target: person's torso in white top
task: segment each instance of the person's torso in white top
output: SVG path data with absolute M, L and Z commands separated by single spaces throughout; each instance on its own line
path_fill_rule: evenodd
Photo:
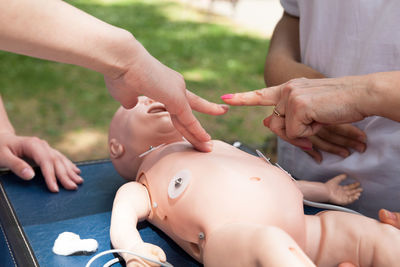
M 280 0 L 287 13 L 300 17 L 300 43 L 302 63 L 312 67 L 328 77 L 338 77 L 352 75 L 359 75 L 377 72 L 400 70 L 400 0 L 371 0 L 367 1 L 351 0 L 342 1 L 338 0 L 327 1 L 315 0 Z M 365 132 L 368 138 L 367 149 L 364 153 L 353 152 L 348 158 L 344 159 L 338 156 L 323 152 L 323 162 L 318 164 L 301 150 L 281 140 L 278 143 L 278 160 L 281 165 L 294 176 L 300 179 L 324 181 L 340 173 L 345 173 L 361 182 L 364 191 L 360 199 L 349 206 L 371 217 L 377 217 L 379 208 L 385 208 L 400 212 L 400 123 L 379 117 L 371 117 L 354 124 Z

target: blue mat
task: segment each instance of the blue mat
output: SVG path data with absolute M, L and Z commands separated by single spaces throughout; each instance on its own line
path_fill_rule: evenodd
M 109 231 L 112 203 L 117 190 L 125 181 L 117 174 L 109 161 L 97 162 L 80 164 L 81 176 L 86 180 L 77 191 L 69 191 L 61 189 L 58 194 L 51 193 L 47 190 L 42 177 L 38 175 L 33 181 L 27 182 L 20 179 L 11 173 L 5 173 L 0 177 L 3 196 L 1 200 L 3 208 L 0 213 L 1 226 L 4 233 L 0 239 L 0 266 L 4 267 L 13 266 L 29 267 L 27 266 L 56 267 L 84 266 L 93 255 L 60 256 L 53 253 L 51 249 L 59 233 L 66 231 L 77 233 L 83 238 L 95 238 L 99 244 L 98 252 L 111 249 Z M 168 261 L 175 266 L 201 266 L 164 234 L 147 223 L 141 223 L 139 227 L 141 235 L 144 241 L 158 245 L 166 252 Z M 113 258 L 113 255 L 107 255 L 94 262 L 93 266 L 101 266 Z M 123 266 L 118 263 L 112 266 Z M 4 211 L 5 207 L 9 211 Z
M 84 266 L 93 255 L 60 256 L 53 253 L 52 248 L 55 240 L 60 233 L 67 231 L 79 234 L 81 238 L 95 238 L 99 244 L 98 252 L 110 249 L 109 229 L 112 205 L 116 191 L 125 182 L 117 173 L 109 160 L 79 164 L 81 174 L 85 181 L 77 191 L 68 191 L 60 188 L 60 193 L 50 193 L 47 189 L 40 171 L 36 170 L 37 175 L 34 180 L 28 182 L 22 180 L 9 172 L 3 173 L 0 177 L 0 220 L 1 224 L 0 247 L 0 267 L 16 266 L 27 267 L 33 266 L 48 267 L 61 267 Z M 137 226 L 144 241 L 158 245 L 166 252 L 167 260 L 176 267 L 185 266 L 201 266 L 159 230 L 145 222 Z M 114 257 L 113 255 L 107 255 L 95 261 L 94 266 L 101 266 Z M 321 210 L 305 206 L 305 214 L 314 214 Z M 112 266 L 121 266 L 119 263 Z

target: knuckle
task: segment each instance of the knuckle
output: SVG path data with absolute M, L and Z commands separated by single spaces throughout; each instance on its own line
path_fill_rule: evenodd
M 308 101 L 303 97 L 299 95 L 293 95 L 293 97 L 292 97 L 288 100 L 289 104 L 290 105 L 297 109 L 301 110 L 307 107 Z
M 29 143 L 30 142 L 38 144 L 39 144 L 43 141 L 41 139 L 35 136 L 31 137 L 29 137 L 28 141 L 29 139 Z
M 284 85 L 282 89 L 282 93 L 285 95 L 290 95 L 295 89 L 296 88 L 294 82 L 292 81 L 290 81 L 288 82 Z

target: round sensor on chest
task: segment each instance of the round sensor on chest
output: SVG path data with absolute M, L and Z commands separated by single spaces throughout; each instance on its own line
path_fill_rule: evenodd
M 171 180 L 168 187 L 168 196 L 173 199 L 177 198 L 178 197 L 183 193 L 189 184 L 191 178 L 191 174 L 189 170 L 185 169 L 184 169 L 175 174 Z

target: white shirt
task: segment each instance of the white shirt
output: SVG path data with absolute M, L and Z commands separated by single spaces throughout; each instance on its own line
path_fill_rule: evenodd
M 333 0 L 329 1 L 315 0 L 280 0 L 286 12 L 300 18 L 300 45 L 302 62 L 329 77 L 337 77 L 351 75 L 359 75 L 385 71 L 400 70 L 400 0 Z M 340 173 L 345 173 L 360 182 L 364 190 L 360 199 L 348 206 L 376 219 L 379 208 L 384 208 L 394 211 L 400 211 L 400 123 L 379 117 L 371 117 L 354 124 L 367 134 L 367 150 L 361 154 L 355 151 L 345 159 L 335 155 L 322 152 L 323 158 L 322 164 L 318 164 L 300 149 L 280 140 L 278 142 L 278 162 L 296 178 L 317 181 L 325 181 Z

